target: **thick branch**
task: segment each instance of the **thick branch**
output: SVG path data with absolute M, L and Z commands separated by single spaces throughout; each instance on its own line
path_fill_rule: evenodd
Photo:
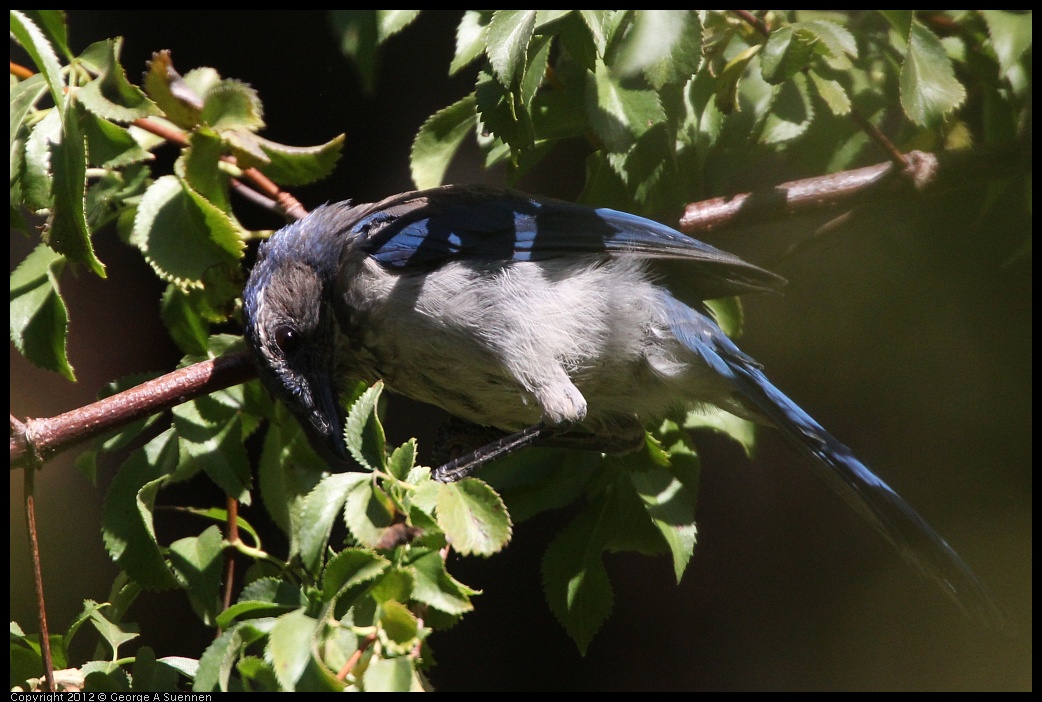
M 42 419 L 26 419 L 23 424 L 12 418 L 10 442 L 11 468 L 41 463 L 50 457 L 79 443 L 98 437 L 138 419 L 146 417 L 197 397 L 247 381 L 256 375 L 250 356 L 246 353 L 238 353 L 193 364 L 86 406 L 75 409 L 55 417 Z

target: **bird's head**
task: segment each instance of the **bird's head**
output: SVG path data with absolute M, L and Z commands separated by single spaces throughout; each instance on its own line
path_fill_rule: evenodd
M 343 436 L 344 413 L 338 400 L 337 355 L 338 332 L 332 303 L 339 253 L 318 211 L 303 220 L 285 227 L 262 245 L 243 294 L 244 336 L 255 358 L 260 379 L 271 394 L 285 404 L 299 421 L 311 444 L 322 457 L 340 467 L 346 467 L 347 457 Z

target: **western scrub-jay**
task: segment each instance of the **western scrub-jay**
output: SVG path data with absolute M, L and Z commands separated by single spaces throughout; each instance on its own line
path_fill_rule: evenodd
M 777 428 L 808 460 L 829 486 L 883 535 L 920 574 L 935 582 L 973 617 L 999 627 L 1003 617 L 985 588 L 956 553 L 914 509 L 767 379 L 760 367 L 725 335 L 704 305 L 704 300 L 778 288 L 781 277 L 651 220 L 610 209 L 599 209 L 492 188 L 448 186 L 393 196 L 375 204 L 328 204 L 277 232 L 263 245 L 244 292 L 245 336 L 254 353 L 264 386 L 291 409 L 319 452 L 338 461 L 346 459 L 337 383 L 347 379 L 384 380 L 391 389 L 483 426 L 568 438 L 582 435 L 607 451 L 641 446 L 645 426 L 693 405 L 714 405 L 739 416 Z

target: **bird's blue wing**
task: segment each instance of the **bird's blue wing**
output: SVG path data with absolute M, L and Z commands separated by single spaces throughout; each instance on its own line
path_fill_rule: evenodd
M 360 210 L 354 230 L 365 235 L 367 253 L 387 268 L 401 270 L 429 268 L 454 259 L 536 261 L 585 255 L 633 256 L 648 260 L 671 277 L 684 278 L 682 285 L 699 299 L 776 289 L 785 281 L 778 276 L 652 220 L 605 208 L 596 209 L 557 200 L 535 198 L 513 191 L 463 186 L 447 186 L 424 191 L 402 194 Z

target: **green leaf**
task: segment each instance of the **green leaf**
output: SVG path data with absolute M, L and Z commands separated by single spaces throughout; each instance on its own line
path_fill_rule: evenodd
M 702 61 L 702 31 L 697 12 L 692 10 L 638 10 L 634 13 L 632 25 L 623 39 L 614 68 L 622 76 L 631 76 L 642 71 L 655 90 L 661 90 L 665 85 L 684 83 L 696 73 Z
M 193 692 L 209 692 L 214 690 L 229 691 L 231 673 L 236 662 L 247 643 L 252 642 L 254 629 L 259 624 L 258 620 L 252 620 L 248 623 L 240 623 L 220 634 L 206 649 L 200 658 L 193 684 Z
M 45 79 L 53 101 L 56 106 L 63 107 L 65 103 L 65 82 L 61 72 L 61 66 L 53 49 L 44 34 L 26 15 L 16 10 L 10 10 L 10 31 L 13 36 L 29 55 Z
M 1000 72 L 1003 76 L 1017 63 L 1032 44 L 1032 15 L 1031 11 L 980 10 L 987 26 L 992 45 L 999 62 Z
M 684 442 L 678 442 L 669 449 L 670 461 L 677 468 L 673 470 L 660 467 L 644 471 L 629 472 L 630 481 L 644 503 L 650 518 L 663 537 L 672 555 L 675 577 L 679 583 L 696 546 L 697 530 L 695 519 L 695 509 L 697 493 L 698 457 Z
M 377 413 L 377 406 L 383 387 L 383 381 L 379 381 L 361 395 L 349 410 L 344 430 L 345 439 L 348 450 L 357 461 L 370 470 L 382 470 L 386 463 L 385 435 Z
M 272 664 L 276 677 L 284 690 L 294 690 L 309 664 L 311 660 L 319 623 L 301 609 L 281 616 L 276 621 L 270 633 L 265 650 L 265 657 Z
M 29 78 L 12 84 L 10 90 L 10 128 L 11 168 L 10 172 L 12 180 L 17 172 L 16 161 L 16 143 L 22 130 L 26 125 L 26 119 L 32 109 L 41 98 L 47 87 L 42 74 L 35 74 Z
M 799 32 L 791 24 L 772 31 L 761 53 L 761 74 L 768 83 L 779 84 L 789 79 L 806 68 L 814 54 L 813 45 L 816 37 L 807 32 Z
M 290 556 L 300 553 L 299 532 L 307 523 L 303 515 L 308 495 L 325 475 L 325 463 L 315 453 L 299 425 L 281 403 L 276 403 L 270 417 L 270 424 L 265 439 L 258 470 L 258 481 L 263 502 L 268 513 L 290 540 Z
M 413 142 L 410 157 L 410 168 L 413 181 L 417 189 L 425 189 L 441 185 L 447 170 L 465 137 L 473 132 L 477 122 L 476 105 L 476 95 L 472 93 L 452 105 L 437 112 L 426 120 L 419 130 Z
M 849 114 L 851 107 L 851 101 L 845 89 L 838 81 L 824 77 L 812 70 L 809 74 L 812 82 L 818 94 L 825 102 L 834 115 L 841 116 Z
M 185 183 L 174 176 L 168 175 L 161 177 L 152 184 L 141 199 L 134 222 L 131 243 L 139 248 L 160 277 L 183 287 L 202 286 L 204 276 L 210 268 L 238 260 L 242 257 L 245 245 L 235 224 L 225 213 L 196 193 Z
M 479 133 L 489 133 L 509 146 L 513 155 L 531 150 L 534 146 L 534 129 L 530 110 L 525 106 L 518 104 L 517 95 L 499 83 L 488 71 L 482 70 L 479 74 L 475 89 L 476 108 L 480 118 Z
M 188 537 L 173 542 L 168 549 L 171 568 L 183 583 L 187 591 L 192 608 L 206 626 L 212 626 L 221 609 L 220 589 L 223 563 L 223 542 L 220 529 L 215 525 L 210 527 L 197 537 Z
M 321 582 L 324 602 L 331 603 L 344 593 L 359 585 L 372 581 L 381 576 L 390 566 L 390 561 L 370 551 L 357 548 L 348 548 L 332 557 L 323 572 Z
M 216 625 L 222 629 L 228 629 L 233 626 L 237 619 L 254 619 L 260 616 L 276 616 L 285 612 L 299 609 L 307 605 L 307 600 L 299 587 L 287 581 L 274 578 L 263 578 L 252 582 L 244 588 L 237 602 L 219 614 L 215 620 Z
M 515 78 L 520 77 L 524 69 L 529 44 L 533 36 L 537 14 L 537 10 L 497 10 L 493 15 L 487 28 L 486 39 L 486 50 L 494 75 L 502 86 L 509 88 L 513 85 Z
M 359 543 L 370 548 L 376 548 L 388 528 L 395 523 L 396 508 L 384 491 L 375 485 L 371 475 L 363 474 L 365 480 L 356 482 L 348 494 L 344 510 L 346 524 L 351 533 Z
M 341 134 L 324 144 L 305 147 L 298 147 L 281 144 L 259 137 L 255 137 L 257 144 L 267 158 L 267 162 L 258 166 L 259 170 L 279 185 L 288 186 L 296 186 L 307 185 L 326 177 L 332 173 L 341 155 L 345 136 Z
M 799 73 L 782 84 L 775 86 L 769 111 L 765 113 L 760 129 L 759 142 L 765 144 L 774 144 L 792 140 L 805 133 L 814 117 L 814 111 L 805 76 Z
M 399 32 L 414 21 L 420 15 L 420 10 L 377 10 L 378 26 L 378 42 L 382 43 L 395 34 Z
M 911 25 L 914 20 L 914 11 L 910 10 L 878 10 L 879 14 L 882 15 L 895 31 L 902 37 L 907 37 L 910 30 Z
M 92 68 L 98 73 L 97 77 L 75 92 L 76 99 L 90 112 L 104 119 L 116 122 L 128 123 L 138 119 L 162 114 L 161 110 L 138 88 L 128 81 L 123 68 L 118 61 L 123 42 L 122 37 L 99 42 L 92 54 L 101 60 Z
M 369 664 L 363 676 L 363 687 L 368 692 L 408 692 L 414 689 L 415 672 L 413 659 L 406 657 L 397 657 L 395 658 L 374 658 Z
M 704 429 L 720 433 L 736 441 L 748 457 L 752 458 L 755 447 L 756 426 L 753 422 L 738 417 L 719 408 L 704 408 L 689 411 L 680 425 L 687 430 Z
M 492 14 L 486 11 L 466 10 L 456 30 L 456 46 L 454 56 L 449 68 L 449 76 L 454 75 L 481 55 L 485 50 L 487 26 Z
M 189 354 L 205 354 L 207 340 L 209 333 L 209 326 L 200 316 L 191 304 L 189 296 L 174 284 L 169 284 L 162 297 L 161 310 L 161 317 L 168 331 L 183 352 Z
M 304 500 L 296 537 L 304 566 L 311 572 L 318 572 L 335 520 L 341 512 L 349 494 L 361 483 L 369 480 L 369 476 L 363 473 L 341 473 L 327 476 L 319 482 Z
M 51 145 L 50 163 L 53 176 L 53 209 L 44 230 L 44 241 L 55 250 L 65 255 L 71 262 L 84 263 L 99 277 L 105 278 L 105 267 L 95 256 L 86 219 L 85 209 L 87 156 L 85 146 L 85 137 L 80 127 L 80 116 L 74 101 L 68 101 L 62 121 L 62 135 L 60 141 Z
M 752 59 L 763 49 L 763 44 L 756 44 L 744 50 L 729 60 L 727 62 L 717 76 L 715 95 L 716 106 L 725 116 L 739 109 L 739 104 L 737 99 L 739 83 Z
M 586 106 L 587 116 L 590 124 L 609 152 L 624 152 L 650 127 L 665 120 L 664 110 L 657 94 L 651 90 L 625 88 L 615 80 L 603 62 L 598 62 L 596 72 L 587 76 Z
M 609 10 L 580 10 L 579 13 L 588 30 L 596 50 L 598 58 L 604 58 L 609 39 L 617 24 L 617 15 L 627 11 Z
M 453 615 L 460 615 L 472 610 L 473 606 L 470 601 L 470 597 L 480 593 L 454 579 L 446 570 L 445 561 L 437 550 L 431 550 L 408 563 L 416 575 L 411 598 L 438 610 Z
M 241 81 L 230 79 L 224 79 L 205 93 L 201 117 L 203 122 L 218 131 L 226 131 L 241 130 L 249 132 L 257 131 L 265 126 L 263 119 L 263 109 L 256 90 Z
M 203 102 L 202 95 L 204 91 L 200 91 L 203 76 L 212 76 L 214 84 L 221 79 L 213 69 L 197 69 L 184 78 L 174 69 L 169 50 L 153 53 L 142 82 L 146 93 L 163 112 L 166 118 L 179 127 L 191 130 L 200 124 Z
M 415 465 L 417 450 L 417 443 L 415 438 L 411 438 L 406 442 L 392 452 L 387 462 L 387 472 L 399 480 L 406 480 L 409 473 Z
M 67 32 L 65 11 L 59 10 L 24 10 L 25 15 L 29 17 L 46 36 L 48 40 L 57 50 L 61 54 L 67 58 L 73 58 L 67 44 Z
M 561 531 L 548 547 L 542 561 L 542 578 L 545 595 L 551 611 L 576 643 L 581 654 L 585 655 L 590 641 L 610 614 L 613 604 L 611 585 L 600 556 L 606 539 L 606 520 L 610 520 L 610 501 L 603 498 L 588 506 L 580 515 Z
M 375 86 L 378 50 L 378 22 L 375 10 L 333 10 L 330 14 L 330 20 L 335 32 L 340 36 L 340 48 L 342 53 L 352 61 L 358 71 L 364 90 L 370 94 Z
M 123 167 L 133 163 L 138 163 L 152 160 L 153 156 L 139 145 L 127 129 L 91 113 L 84 113 L 83 118 L 83 127 L 88 147 L 87 151 L 91 165 L 112 169 Z
M 71 381 L 75 381 L 74 371 L 68 360 L 67 351 L 68 315 L 58 284 L 58 277 L 64 267 L 65 259 L 45 245 L 41 244 L 21 262 L 10 277 L 10 337 L 18 350 L 31 362 L 39 367 L 56 372 Z
M 140 636 L 134 624 L 120 624 L 109 620 L 105 615 L 106 607 L 93 610 L 90 614 L 90 622 L 108 644 L 112 651 L 112 660 L 114 661 L 119 657 L 118 650 L 121 645 Z
M 172 429 L 161 434 L 130 455 L 117 471 L 105 500 L 103 511 L 103 535 L 106 548 L 111 558 L 132 578 L 145 589 L 160 590 L 180 586 L 165 563 L 163 552 L 156 539 L 153 520 L 153 512 L 157 493 L 177 466 L 177 441 Z
M 404 656 L 411 652 L 419 643 L 420 627 L 417 618 L 406 606 L 399 602 L 391 600 L 381 603 L 377 622 L 379 640 L 385 652 L 393 656 Z
M 923 126 L 936 126 L 949 113 L 965 101 L 966 90 L 956 77 L 951 61 L 937 36 L 917 20 L 912 22 L 908 39 L 908 48 L 900 75 L 900 100 L 906 114 L 914 123 Z
M 436 508 L 437 521 L 453 548 L 463 555 L 491 555 L 502 549 L 510 539 L 512 529 L 510 519 L 502 500 L 486 483 L 469 477 L 456 483 L 438 485 Z
M 245 504 L 250 504 L 249 492 L 252 482 L 249 460 L 244 445 L 243 419 L 234 408 L 217 409 L 219 405 L 212 397 L 202 397 L 174 408 L 174 418 L 175 426 L 181 439 L 182 464 L 192 471 L 203 470 L 228 495 Z M 215 409 L 219 414 L 213 416 Z

